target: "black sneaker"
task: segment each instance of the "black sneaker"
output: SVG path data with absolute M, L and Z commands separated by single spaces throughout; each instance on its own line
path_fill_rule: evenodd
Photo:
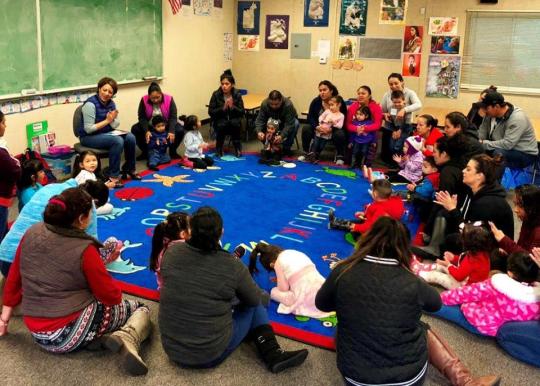
M 233 254 L 233 256 L 238 259 L 241 259 L 245 254 L 246 250 L 243 246 L 239 245 L 234 249 Z

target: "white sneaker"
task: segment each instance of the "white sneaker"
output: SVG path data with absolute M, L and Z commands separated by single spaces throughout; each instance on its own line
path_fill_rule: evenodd
M 306 158 L 305 155 L 300 155 L 297 159 L 298 161 L 303 162 L 304 162 Z
M 342 159 L 338 159 L 336 162 L 336 165 L 344 165 L 344 161 Z

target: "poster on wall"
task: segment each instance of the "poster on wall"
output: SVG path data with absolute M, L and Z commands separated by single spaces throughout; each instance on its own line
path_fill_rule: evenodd
M 238 38 L 238 50 L 241 51 L 259 51 L 259 35 L 239 35 Z
M 213 0 L 213 5 L 212 14 L 215 18 L 219 20 L 223 19 L 223 0 Z
M 460 36 L 432 36 L 431 41 L 431 53 L 436 54 L 452 54 L 456 55 L 459 54 L 460 44 Z
M 265 49 L 287 49 L 288 47 L 289 16 L 290 15 L 266 15 Z
M 329 6 L 330 0 L 304 0 L 304 27 L 327 27 L 329 24 Z
M 211 11 L 213 4 L 213 0 L 192 0 L 194 13 L 197 16 L 209 16 L 211 15 Z
M 429 55 L 426 85 L 426 97 L 450 98 L 453 99 L 458 98 L 460 72 L 461 66 L 461 57 L 457 56 L 444 56 L 446 55 L 437 56 Z
M 358 43 L 358 38 L 351 36 L 339 36 L 338 51 L 338 59 L 343 60 L 350 60 L 354 59 L 357 55 Z
M 404 33 L 403 48 L 403 52 L 410 53 L 421 53 L 422 47 L 423 30 L 423 26 L 406 26 Z
M 457 35 L 458 23 L 458 17 L 430 17 L 428 34 L 438 36 L 453 36 Z
M 405 24 L 405 20 L 407 9 L 408 4 L 408 0 L 381 0 L 380 10 L 379 15 L 379 24 L 391 24 L 396 25 Z
M 403 76 L 412 77 L 419 77 L 420 75 L 421 54 L 415 54 L 403 53 L 402 74 Z
M 339 34 L 346 35 L 365 35 L 366 31 L 367 11 L 367 0 L 342 0 L 341 5 Z
M 238 7 L 237 34 L 239 35 L 259 35 L 260 7 L 260 1 L 238 1 Z
M 233 53 L 233 33 L 228 32 L 230 33 L 224 33 L 224 60 L 227 61 L 232 61 Z

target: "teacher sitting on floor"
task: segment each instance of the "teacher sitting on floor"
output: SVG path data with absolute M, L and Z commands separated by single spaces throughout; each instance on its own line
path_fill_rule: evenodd
M 97 89 L 97 93 L 86 101 L 82 108 L 83 122 L 83 126 L 78 129 L 79 138 L 82 145 L 88 147 L 108 150 L 109 154 L 109 179 L 115 183 L 115 188 L 120 188 L 124 186 L 120 181 L 120 163 L 122 151 L 125 153 L 125 162 L 122 168 L 122 178 L 126 179 L 128 175 L 135 180 L 139 180 L 142 178 L 136 173 L 135 164 L 135 138 L 133 134 L 129 133 L 118 135 L 112 132 L 120 125 L 118 118 L 119 113 L 113 100 L 112 99 L 118 89 L 117 83 L 113 78 L 105 77 L 98 82 Z
M 183 126 L 178 121 L 177 107 L 172 96 L 162 92 L 160 87 L 156 82 L 152 82 L 148 89 L 148 94 L 142 97 L 138 109 L 138 123 L 132 126 L 131 131 L 136 139 L 137 145 L 142 153 L 136 160 L 143 160 L 148 158 L 148 146 L 153 128 L 151 125 L 151 120 L 155 115 L 160 115 L 166 120 L 168 133 L 167 138 L 169 145 L 169 152 L 171 159 L 176 159 L 181 158 L 177 153 L 178 147 L 182 141 L 184 134 Z

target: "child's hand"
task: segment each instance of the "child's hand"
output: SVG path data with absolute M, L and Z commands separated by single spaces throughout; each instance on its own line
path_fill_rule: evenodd
M 349 148 L 347 149 L 352 149 L 353 148 L 353 144 L 351 143 L 349 143 L 347 147 Z
M 414 192 L 417 185 L 415 183 L 411 183 L 406 185 L 407 190 L 411 192 Z
M 392 139 L 396 140 L 400 138 L 402 133 L 401 129 L 399 129 L 393 132 L 392 133 Z
M 391 121 L 391 117 L 390 113 L 386 112 L 388 113 L 383 113 L 383 117 L 385 121 Z
M 147 131 L 145 134 L 145 140 L 148 145 L 150 142 L 150 140 L 152 135 L 150 131 Z
M 402 162 L 402 156 L 395 154 L 395 156 L 394 154 L 392 158 L 397 164 L 398 162 L 398 164 Z
M 450 264 L 450 262 L 446 260 L 437 259 L 436 261 L 437 265 L 443 266 L 444 267 L 448 267 Z
M 365 126 L 363 125 L 361 125 L 357 127 L 357 135 L 359 135 L 364 134 L 365 128 Z
M 357 211 L 356 213 L 355 211 L 354 217 L 360 219 L 365 219 L 365 212 L 361 211 Z
M 530 255 L 531 259 L 540 267 L 540 248 L 536 247 L 534 247 Z
M 399 119 L 403 119 L 403 118 L 405 114 L 405 109 L 402 109 L 396 114 L 396 118 Z
M 450 262 L 454 259 L 454 254 L 452 252 L 446 251 L 445 251 L 443 255 L 443 256 L 445 260 L 445 261 Z
M 505 234 L 500 230 L 499 230 L 493 222 L 489 221 L 489 225 L 493 234 L 493 235 L 497 242 L 499 242 L 504 238 Z
M 350 223 L 349 228 L 350 232 L 354 232 L 354 229 L 356 224 L 354 223 Z
M 105 183 L 105 185 L 108 187 L 106 188 L 113 189 L 115 185 L 115 182 L 110 180 L 107 180 Z

